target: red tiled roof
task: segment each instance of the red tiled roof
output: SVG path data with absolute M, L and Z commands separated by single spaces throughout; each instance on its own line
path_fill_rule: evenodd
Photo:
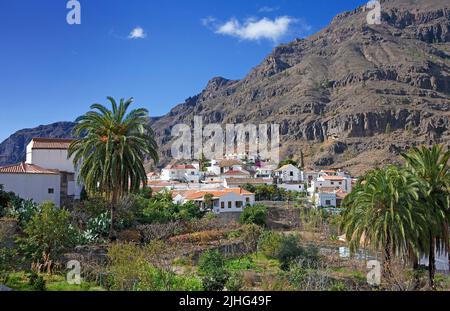
M 70 145 L 73 141 L 73 139 L 63 139 L 43 138 L 33 138 L 32 140 L 33 144 L 32 149 L 48 149 L 63 150 L 68 149 Z
M 322 177 L 325 181 L 326 180 L 341 181 L 345 179 L 344 178 L 339 176 L 324 176 Z
M 218 163 L 219 167 L 223 168 L 225 167 L 229 167 L 237 165 L 242 165 L 242 162 L 238 160 L 232 159 L 224 159 L 226 160 L 222 160 Z
M 23 162 L 17 164 L 1 167 L 0 168 L 0 174 L 40 174 L 55 175 L 59 175 L 59 171 L 53 170 L 45 169 L 36 165 L 28 164 Z
M 193 200 L 200 199 L 204 198 L 205 195 L 210 194 L 215 198 L 218 198 L 228 194 L 232 193 L 240 195 L 252 195 L 254 194 L 250 192 L 239 188 L 229 188 L 231 189 L 215 190 L 207 191 L 207 190 L 191 192 L 186 193 L 186 197 L 185 195 L 186 200 Z
M 245 171 L 233 170 L 231 170 L 221 175 L 229 176 L 244 175 L 250 175 L 249 172 Z

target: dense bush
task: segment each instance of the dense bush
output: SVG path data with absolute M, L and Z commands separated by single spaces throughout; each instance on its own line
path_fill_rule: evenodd
M 280 233 L 272 231 L 265 231 L 261 236 L 259 241 L 258 244 L 258 251 L 270 258 L 276 258 L 278 254 L 281 247 L 281 243 L 283 239 L 283 235 Z
M 24 230 L 26 237 L 19 239 L 20 247 L 25 256 L 33 261 L 35 270 L 40 271 L 46 270 L 47 272 L 51 272 L 58 257 L 64 249 L 74 246 L 76 235 L 70 221 L 70 215 L 68 211 L 64 209 L 56 208 L 52 202 L 47 202 L 42 204 L 40 212 L 35 214 L 25 226 Z
M 209 291 L 222 291 L 230 277 L 229 273 L 226 268 L 224 259 L 220 252 L 216 250 L 215 251 L 209 250 L 202 254 L 199 261 L 198 270 L 202 277 L 202 281 L 204 290 Z
M 267 214 L 268 214 L 266 206 L 259 204 L 257 204 L 253 206 L 247 206 L 243 211 L 240 217 L 240 222 L 244 224 L 254 224 L 262 226 L 266 226 Z

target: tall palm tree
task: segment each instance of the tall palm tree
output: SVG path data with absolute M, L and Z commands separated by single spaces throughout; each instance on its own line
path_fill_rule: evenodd
M 376 251 L 381 250 L 383 258 L 383 277 L 391 277 L 391 258 L 396 255 L 406 258 L 415 247 L 415 243 L 423 230 L 425 220 L 420 208 L 416 208 L 413 204 L 418 198 L 418 182 L 406 171 L 394 166 L 390 166 L 383 169 L 375 169 L 366 174 L 357 184 L 352 191 L 345 199 L 343 203 L 344 208 L 341 229 L 345 234 L 352 252 L 357 251 L 360 247 L 369 248 Z
M 153 132 L 149 125 L 148 110 L 141 108 L 126 112 L 133 101 L 132 97 L 127 100 L 121 99 L 119 104 L 111 97 L 107 97 L 111 104 L 111 110 L 100 104 L 91 105 L 91 110 L 84 115 L 77 118 L 74 133 L 77 138 L 69 147 L 69 157 L 74 156 L 74 164 L 79 167 L 79 178 L 84 185 L 88 193 L 101 193 L 110 203 L 111 215 L 110 238 L 114 238 L 115 211 L 118 200 L 127 193 L 138 191 L 141 185 L 146 183 L 147 179 L 144 167 L 144 161 L 149 158 L 158 162 L 157 145 Z
M 427 217 L 429 229 L 422 244 L 422 251 L 429 256 L 429 263 L 428 267 L 429 273 L 429 286 L 434 289 L 435 285 L 434 280 L 436 267 L 435 258 L 435 252 L 449 252 L 450 195 L 450 169 L 449 164 L 450 154 L 450 150 L 445 152 L 443 146 L 435 145 L 430 148 L 424 147 L 411 149 L 407 154 L 403 154 L 407 167 L 417 179 L 420 184 L 420 197 L 418 202 L 425 210 Z

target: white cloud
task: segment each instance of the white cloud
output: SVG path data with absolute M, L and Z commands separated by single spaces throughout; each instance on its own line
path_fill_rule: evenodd
M 130 33 L 128 37 L 130 39 L 143 39 L 147 37 L 147 35 L 144 30 L 144 29 L 140 27 L 135 27 Z
M 201 22 L 203 26 L 208 27 L 216 23 L 217 19 L 216 18 L 212 16 L 208 16 L 208 17 L 201 19 Z
M 216 33 L 224 35 L 227 35 L 239 38 L 243 40 L 249 40 L 254 41 L 264 39 L 268 39 L 275 42 L 287 34 L 291 25 L 297 21 L 289 16 L 281 16 L 283 17 L 278 17 L 273 20 L 268 18 L 256 19 L 248 19 L 242 23 L 234 18 L 223 24 L 217 26 Z

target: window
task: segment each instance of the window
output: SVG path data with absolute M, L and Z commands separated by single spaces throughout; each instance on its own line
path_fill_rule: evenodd
M 53 188 L 49 188 L 48 190 L 48 194 L 54 194 L 54 189 Z
M 331 182 L 331 185 L 334 185 L 334 182 Z
M 225 202 L 221 202 L 221 209 L 224 209 L 225 207 Z
M 326 206 L 331 206 L 331 200 L 326 200 L 325 203 Z
M 247 197 L 246 199 L 246 203 L 250 203 L 250 198 Z
M 231 209 L 232 207 L 232 202 L 230 202 L 232 201 L 228 202 L 228 208 Z
M 292 177 L 294 176 L 294 172 L 292 170 L 290 173 L 291 178 Z
M 236 203 L 236 208 L 242 208 L 243 204 L 243 202 L 241 201 L 236 201 L 235 205 Z

